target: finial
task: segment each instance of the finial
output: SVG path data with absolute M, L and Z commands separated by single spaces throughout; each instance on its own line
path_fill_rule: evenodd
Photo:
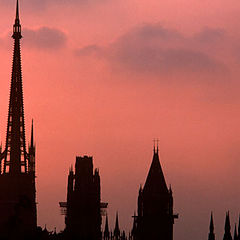
M 211 211 L 210 225 L 210 232 L 213 232 L 214 230 L 213 217 L 213 212 Z
M 19 4 L 18 0 L 17 0 L 16 7 L 16 20 L 19 20 Z

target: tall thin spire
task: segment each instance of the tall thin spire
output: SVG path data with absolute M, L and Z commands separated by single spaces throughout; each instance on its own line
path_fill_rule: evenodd
M 33 118 L 32 120 L 31 133 L 31 143 L 30 147 L 32 147 L 33 149 L 34 145 L 34 139 L 33 126 Z
M 16 9 L 16 16 L 15 23 L 13 27 L 14 51 L 13 57 L 12 72 L 10 92 L 9 108 L 8 115 L 7 133 L 5 150 L 3 155 L 4 159 L 3 173 L 7 173 L 18 174 L 22 172 L 27 172 L 27 156 L 25 140 L 25 127 L 24 116 L 23 95 L 22 76 L 21 63 L 20 42 L 21 36 L 21 27 L 19 17 L 19 9 L 18 0 L 17 0 Z

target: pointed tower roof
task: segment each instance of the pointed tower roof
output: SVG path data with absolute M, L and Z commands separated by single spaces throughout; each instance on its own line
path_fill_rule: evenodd
M 231 229 L 230 223 L 229 210 L 226 214 L 225 223 L 225 231 L 224 235 L 223 240 L 232 240 Z
M 118 211 L 116 214 L 115 228 L 114 231 L 114 236 L 117 236 L 115 237 L 120 236 L 119 220 L 118 219 Z
M 229 232 L 231 230 L 230 223 L 229 212 L 226 213 L 225 224 L 225 232 Z
M 159 158 L 158 147 L 157 148 L 157 152 L 155 149 L 155 145 L 154 148 L 153 158 L 149 172 L 144 186 L 143 192 L 150 192 L 164 194 L 164 193 L 168 194 L 168 190 L 164 176 L 160 162 Z
M 211 211 L 210 225 L 209 228 L 209 233 L 208 240 L 215 240 L 214 227 L 213 219 L 213 215 Z

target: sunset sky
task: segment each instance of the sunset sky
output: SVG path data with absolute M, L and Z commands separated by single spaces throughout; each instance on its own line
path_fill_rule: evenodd
M 109 203 L 109 218 L 112 229 L 115 218 L 115 212 L 119 211 L 120 229 L 130 230 L 132 226 L 132 216 L 136 207 L 139 184 L 144 184 L 152 158 L 153 138 L 159 138 L 161 162 L 167 183 L 172 185 L 174 197 L 174 210 L 181 215 L 174 225 L 174 240 L 190 239 L 202 240 L 207 238 L 211 210 L 214 215 L 216 238 L 222 239 L 226 210 L 230 211 L 232 230 L 240 212 L 240 93 L 240 0 L 171 0 L 167 1 L 147 0 L 20 0 L 20 15 L 23 32 L 22 47 L 22 59 L 26 133 L 29 140 L 31 119 L 34 118 L 36 148 L 37 180 L 38 224 L 51 230 L 56 226 L 58 231 L 64 229 L 64 217 L 60 215 L 58 201 L 66 201 L 67 174 L 77 155 L 91 155 L 94 159 L 94 166 L 100 169 L 102 193 L 102 200 Z M 2 142 L 5 143 L 13 43 L 11 35 L 15 14 L 15 0 L 0 0 L 0 60 L 1 66 L 0 77 L 1 81 L 0 94 L 0 134 Z

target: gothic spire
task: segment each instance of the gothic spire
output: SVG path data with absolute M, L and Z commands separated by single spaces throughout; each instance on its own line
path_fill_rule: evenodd
M 34 139 L 33 126 L 33 118 L 32 120 L 31 133 L 31 140 L 30 147 L 33 148 L 34 146 Z
M 214 226 L 213 219 L 213 215 L 211 211 L 210 225 L 209 228 L 209 233 L 208 240 L 215 240 Z
M 229 210 L 226 214 L 225 225 L 225 231 L 224 235 L 223 240 L 232 240 L 231 230 L 230 221 L 229 214 Z
M 109 239 L 110 235 L 108 221 L 108 215 L 106 215 L 105 226 L 104 235 L 104 239 Z
M 10 94 L 7 130 L 6 143 L 4 155 L 4 164 L 3 173 L 19 174 L 22 172 L 27 172 L 27 155 L 25 143 L 25 128 L 24 117 L 23 94 L 22 80 L 21 59 L 20 47 L 21 31 L 21 27 L 19 17 L 19 9 L 18 0 L 17 0 L 16 9 L 16 16 L 15 23 L 13 27 L 14 51 L 13 57 L 12 72 Z
M 114 235 L 116 238 L 120 237 L 120 231 L 119 224 L 118 215 L 118 211 L 116 214 L 115 228 L 114 231 Z

